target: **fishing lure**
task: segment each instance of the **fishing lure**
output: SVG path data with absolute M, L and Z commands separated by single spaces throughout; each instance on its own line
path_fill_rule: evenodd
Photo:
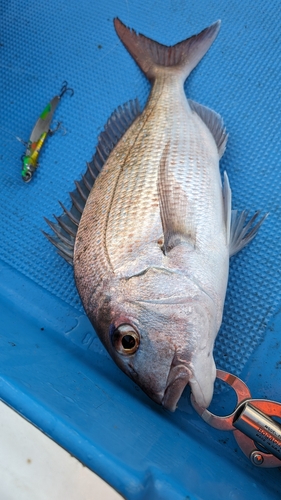
M 54 130 L 50 129 L 51 122 L 55 111 L 60 100 L 66 92 L 71 91 L 71 98 L 74 93 L 73 89 L 67 87 L 67 82 L 64 81 L 59 95 L 55 96 L 44 109 L 37 121 L 30 136 L 25 153 L 22 157 L 22 169 L 21 173 L 23 181 L 27 183 L 31 180 L 35 171 L 39 165 L 38 161 L 39 155 L 43 145 L 45 142 L 48 135 L 52 135 L 57 131 L 60 126 L 60 122 Z

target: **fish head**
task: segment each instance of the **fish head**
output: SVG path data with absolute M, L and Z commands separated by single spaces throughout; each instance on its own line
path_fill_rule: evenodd
M 111 283 L 107 288 L 107 292 L 100 295 L 100 302 L 93 319 L 94 327 L 109 353 L 119 367 L 144 390 L 149 397 L 169 410 L 174 411 L 185 387 L 189 384 L 197 403 L 206 409 L 212 398 L 216 370 L 212 352 L 216 333 L 215 309 L 213 301 L 203 292 L 183 277 L 161 272 L 157 270 L 119 282 L 117 287 Z

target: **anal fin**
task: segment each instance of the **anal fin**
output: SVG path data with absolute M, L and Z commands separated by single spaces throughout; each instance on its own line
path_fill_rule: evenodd
M 209 129 L 213 136 L 217 146 L 220 159 L 223 155 L 225 150 L 228 137 L 224 123 L 222 117 L 217 113 L 211 109 L 196 102 L 190 99 L 188 99 L 189 104 L 192 111 L 196 112 L 197 114 L 202 120 Z
M 232 198 L 232 194 L 231 190 L 227 173 L 226 174 L 226 170 L 224 173 L 223 195 L 224 208 L 225 220 L 226 229 L 227 241 L 228 246 L 230 242 L 231 224 L 231 217 L 232 209 L 231 211 Z

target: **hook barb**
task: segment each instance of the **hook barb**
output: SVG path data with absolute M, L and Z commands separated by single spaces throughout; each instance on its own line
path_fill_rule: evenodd
M 62 84 L 61 91 L 59 96 L 61 99 L 63 95 L 67 92 L 71 92 L 71 98 L 74 94 L 74 90 L 72 88 L 68 88 L 68 82 L 66 81 L 65 80 Z

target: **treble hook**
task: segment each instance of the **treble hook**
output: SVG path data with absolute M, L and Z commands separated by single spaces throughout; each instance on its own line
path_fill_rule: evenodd
M 66 92 L 70 91 L 71 93 L 71 98 L 74 94 L 74 90 L 72 88 L 68 88 L 67 85 L 68 85 L 67 81 L 64 81 L 61 88 L 61 92 L 59 96 L 61 99 L 62 97 Z

